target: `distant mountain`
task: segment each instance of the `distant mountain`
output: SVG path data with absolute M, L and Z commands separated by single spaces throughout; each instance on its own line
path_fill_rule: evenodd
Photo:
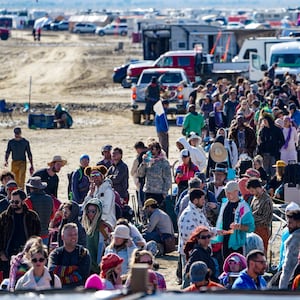
M 1 8 L 14 9 L 20 9 L 24 8 L 29 9 L 74 9 L 78 10 L 85 9 L 91 9 L 95 10 L 110 9 L 147 8 L 151 7 L 156 9 L 163 8 L 201 8 L 205 7 L 214 8 L 230 8 L 234 9 L 245 8 L 269 8 L 282 7 L 284 1 L 280 0 L 203 0 L 199 1 L 195 0 L 176 1 L 172 0 L 127 0 L 128 1 L 120 0 L 85 0 L 83 1 L 75 0 L 3 0 L 0 2 Z M 289 7 L 296 7 L 300 6 L 299 0 L 290 0 L 286 2 Z

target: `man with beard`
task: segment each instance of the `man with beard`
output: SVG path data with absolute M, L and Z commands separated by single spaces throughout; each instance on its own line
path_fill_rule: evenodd
M 287 226 L 290 234 L 286 241 L 284 245 L 286 254 L 284 260 L 282 268 L 282 272 L 279 283 L 279 289 L 288 289 L 289 282 L 293 275 L 298 263 L 298 255 L 300 247 L 300 210 L 298 209 L 296 210 L 286 211 Z
M 124 151 L 120 148 L 117 147 L 113 149 L 112 156 L 112 164 L 110 168 L 109 168 L 107 172 L 107 176 L 111 179 L 113 189 L 117 191 L 119 193 L 121 200 L 122 204 L 127 204 L 129 200 L 129 195 L 128 191 L 129 183 L 128 184 L 129 176 L 129 172 L 127 164 L 122 160 L 123 152 Z
M 189 194 L 189 198 L 190 200 L 187 207 L 183 211 L 178 220 L 179 237 L 178 248 L 179 254 L 180 252 L 182 266 L 186 266 L 186 259 L 184 249 L 185 244 L 194 230 L 199 226 L 202 225 L 209 228 L 209 223 L 207 219 L 204 211 L 205 199 L 205 192 L 200 189 L 192 189 Z
M 55 155 L 52 160 L 52 161 L 48 162 L 48 168 L 46 168 L 39 170 L 32 175 L 33 176 L 38 176 L 40 177 L 42 182 L 46 182 L 47 186 L 44 190 L 46 194 L 53 196 L 57 199 L 57 194 L 59 181 L 59 177 L 57 175 L 61 169 L 62 167 L 66 165 L 67 161 L 63 159 L 60 155 Z
M 11 197 L 10 204 L 7 210 L 4 211 L 0 216 L 0 270 L 3 271 L 3 278 L 7 278 L 9 275 L 9 271 L 10 259 L 12 255 L 15 255 L 23 250 L 23 247 L 28 239 L 32 236 L 36 236 L 40 235 L 41 230 L 41 226 L 38 214 L 28 208 L 24 202 L 26 198 L 26 193 L 19 189 L 13 191 Z
M 259 250 L 251 250 L 247 256 L 247 269 L 243 270 L 239 275 L 239 276 L 235 281 L 232 287 L 232 289 L 255 290 L 260 290 L 266 288 L 267 284 L 265 280 L 262 275 L 264 274 L 267 268 L 267 261 L 265 256 L 263 252 Z
M 156 200 L 152 198 L 150 198 L 145 201 L 143 209 L 145 210 L 146 214 L 149 218 L 149 221 L 143 234 L 143 236 L 147 242 L 153 240 L 159 243 L 163 243 L 163 241 L 169 237 L 174 237 L 174 231 L 172 222 L 169 216 L 165 212 L 158 208 L 158 204 Z

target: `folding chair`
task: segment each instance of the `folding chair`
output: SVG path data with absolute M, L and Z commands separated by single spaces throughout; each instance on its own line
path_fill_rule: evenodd
M 8 108 L 6 103 L 5 99 L 1 99 L 0 102 L 0 113 L 2 114 L 2 118 L 4 121 L 5 117 L 7 120 L 9 116 L 11 120 L 13 120 L 12 117 L 13 108 Z

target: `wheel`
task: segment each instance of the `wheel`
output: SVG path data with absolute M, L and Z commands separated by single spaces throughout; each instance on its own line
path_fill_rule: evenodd
M 141 111 L 137 110 L 133 110 L 132 113 L 133 124 L 140 124 L 141 122 Z
M 75 33 L 80 34 L 82 32 L 80 30 L 76 30 Z
M 123 31 L 119 34 L 122 36 L 126 36 L 127 34 L 127 32 Z
M 1 40 L 7 40 L 9 36 L 8 34 L 3 34 L 0 36 Z
M 131 82 L 128 82 L 126 78 L 126 76 L 121 82 L 122 87 L 125 88 L 130 88 L 131 86 Z
M 99 31 L 99 36 L 104 36 L 105 33 L 103 31 Z

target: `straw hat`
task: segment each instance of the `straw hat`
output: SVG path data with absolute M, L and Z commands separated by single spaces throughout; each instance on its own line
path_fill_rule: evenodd
M 49 162 L 48 163 L 49 166 L 55 163 L 56 162 L 61 162 L 64 167 L 67 163 L 67 160 L 65 160 L 59 155 L 55 155 L 51 161 Z
M 218 162 L 223 162 L 227 160 L 227 155 L 228 157 L 227 151 L 223 144 L 219 143 L 220 142 L 216 142 L 212 144 L 209 151 L 211 157 L 213 161 Z

